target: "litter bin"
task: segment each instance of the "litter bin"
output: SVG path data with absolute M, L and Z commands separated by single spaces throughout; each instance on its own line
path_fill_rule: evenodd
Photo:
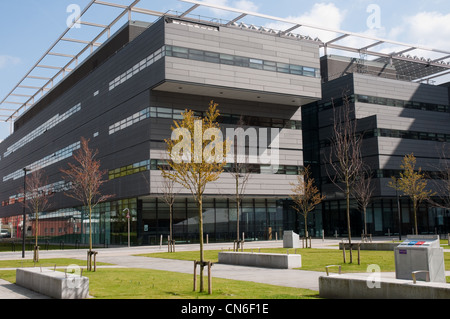
M 427 271 L 428 273 L 430 282 L 446 282 L 445 274 L 444 255 L 443 250 L 440 246 L 439 235 L 408 235 L 406 240 L 394 248 L 395 256 L 396 279 L 412 279 L 412 273 L 418 271 L 424 271 L 416 274 L 417 280 L 427 281 Z

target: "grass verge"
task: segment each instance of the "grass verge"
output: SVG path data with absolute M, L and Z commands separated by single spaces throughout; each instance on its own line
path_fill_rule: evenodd
M 350 254 L 348 250 L 346 252 L 346 259 L 347 263 L 343 263 L 343 251 L 335 249 L 313 249 L 289 249 L 289 253 L 293 254 L 296 252 L 302 256 L 302 265 L 301 270 L 320 271 L 325 271 L 325 267 L 329 265 L 340 265 L 343 272 L 357 272 L 362 273 L 367 271 L 367 267 L 372 264 L 378 265 L 382 272 L 395 272 L 395 261 L 394 252 L 390 251 L 370 251 L 366 250 L 360 251 L 361 262 L 358 266 L 358 256 L 357 251 L 353 250 L 353 263 L 349 264 Z M 186 260 L 199 260 L 199 252 L 176 252 L 174 253 L 160 253 L 142 254 L 138 256 L 160 258 Z M 205 260 L 214 262 L 218 262 L 218 250 L 212 250 L 208 251 L 204 251 Z M 260 253 L 276 253 L 285 254 L 288 249 L 279 248 L 260 249 Z M 446 266 L 446 270 L 450 270 L 450 253 L 444 253 L 444 261 Z M 259 252 L 259 250 L 253 249 L 254 253 Z M 245 252 L 252 252 L 246 248 Z
M 193 275 L 165 271 L 127 268 L 97 268 L 96 272 L 83 271 L 83 276 L 89 277 L 90 285 L 90 295 L 97 299 L 313 299 L 318 298 L 318 292 L 312 290 L 277 286 L 243 281 L 213 278 L 213 294 L 201 293 L 192 291 Z M 61 258 L 42 260 L 42 266 L 56 265 L 60 267 L 76 264 L 85 267 L 85 262 L 81 260 Z M 16 270 L 0 270 L 0 278 L 15 284 Z M 18 261 L 2 261 L 0 268 L 6 268 L 17 267 Z M 29 261 L 29 267 L 34 266 L 33 262 Z M 207 276 L 204 281 L 207 283 Z

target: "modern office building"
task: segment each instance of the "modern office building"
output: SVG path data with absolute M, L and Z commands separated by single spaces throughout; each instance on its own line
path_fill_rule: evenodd
M 273 162 L 263 162 L 257 160 L 252 163 L 252 173 L 246 186 L 242 207 L 240 228 L 247 239 L 264 239 L 281 236 L 283 229 L 294 228 L 295 220 L 286 201 L 291 188 L 303 166 L 301 119 L 301 106 L 318 100 L 321 96 L 319 44 L 312 40 L 302 40 L 279 37 L 268 32 L 255 32 L 236 27 L 194 22 L 180 18 L 162 17 L 151 25 L 133 22 L 127 24 L 32 107 L 14 122 L 15 132 L 0 144 L 2 185 L 1 189 L 3 225 L 11 223 L 13 233 L 20 235 L 23 194 L 19 191 L 24 181 L 24 167 L 31 171 L 44 168 L 52 187 L 51 210 L 40 214 L 40 234 L 67 242 L 77 240 L 83 242 L 88 231 L 87 217 L 79 203 L 64 194 L 68 187 L 64 182 L 60 169 L 66 168 L 74 152 L 80 149 L 80 137 L 90 138 L 90 147 L 96 150 L 103 169 L 108 171 L 102 194 L 114 194 L 114 200 L 98 205 L 94 219 L 94 241 L 99 244 L 125 244 L 126 230 L 125 207 L 131 210 L 134 243 L 145 244 L 159 243 L 161 234 L 166 240 L 169 228 L 169 209 L 162 199 L 162 180 L 159 166 L 166 160 L 164 139 L 170 138 L 173 121 L 180 118 L 184 109 L 192 109 L 200 115 L 207 109 L 211 100 L 219 104 L 222 129 L 237 127 L 240 120 L 247 134 L 256 133 L 259 153 L 273 148 Z M 204 201 L 204 231 L 211 240 L 230 240 L 236 237 L 235 185 L 230 173 L 225 172 L 218 181 L 208 186 Z M 188 189 L 180 189 L 174 208 L 174 236 L 179 241 L 195 241 L 198 237 L 198 215 L 195 203 Z M 31 231 L 33 219 L 31 215 L 27 228 Z M 277 164 L 274 171 L 270 164 Z
M 342 102 L 342 92 L 346 91 L 364 135 L 364 157 L 376 174 L 376 192 L 369 210 L 371 234 L 395 233 L 397 228 L 396 193 L 385 186 L 388 178 L 397 171 L 403 155 L 414 152 L 424 170 L 435 170 L 440 161 L 434 149 L 450 139 L 449 117 L 449 87 L 413 83 L 410 71 L 400 71 L 400 66 L 390 62 L 375 61 L 362 63 L 356 59 L 327 55 L 320 57 L 320 48 L 333 48 L 333 42 L 324 43 L 319 39 L 237 23 L 247 12 L 232 21 L 223 23 L 188 18 L 189 9 L 183 15 L 163 14 L 153 23 L 130 21 L 100 45 L 95 38 L 89 45 L 98 47 L 90 56 L 72 70 L 57 84 L 40 97 L 24 104 L 27 108 L 14 117 L 14 132 L 0 144 L 0 215 L 2 228 L 8 227 L 14 237 L 21 237 L 24 227 L 29 235 L 34 234 L 33 215 L 29 216 L 25 228 L 22 222 L 24 170 L 44 169 L 53 194 L 50 209 L 40 214 L 40 235 L 44 240 L 86 243 L 89 230 L 88 218 L 81 204 L 65 195 L 69 188 L 60 170 L 68 167 L 83 137 L 89 139 L 91 148 L 96 149 L 107 181 L 102 188 L 102 193 L 113 195 L 112 199 L 97 206 L 93 218 L 94 243 L 102 245 L 126 244 L 127 227 L 126 208 L 131 212 L 132 244 L 159 244 L 161 236 L 166 240 L 169 230 L 169 209 L 162 198 L 162 178 L 159 169 L 166 159 L 164 139 L 170 138 L 173 121 L 180 119 L 182 111 L 190 109 L 201 115 L 206 111 L 211 100 L 219 104 L 221 128 L 225 131 L 242 127 L 250 140 L 255 140 L 258 154 L 268 151 L 270 162 L 254 158 L 250 164 L 252 172 L 245 190 L 240 217 L 240 229 L 248 240 L 280 239 L 284 230 L 303 231 L 302 219 L 297 216 L 289 199 L 292 186 L 305 165 L 311 165 L 327 201 L 307 221 L 312 236 L 342 234 L 346 232 L 343 204 L 324 172 L 324 151 L 329 145 L 332 98 L 336 105 Z M 204 231 L 211 242 L 236 239 L 235 181 L 227 169 L 219 180 L 209 185 L 204 198 Z M 198 220 L 196 204 L 188 190 L 179 187 L 174 207 L 174 238 L 181 243 L 198 241 Z M 422 232 L 449 231 L 448 211 L 422 206 Z M 401 198 L 405 234 L 411 223 L 407 198 Z M 361 215 L 356 206 L 352 211 L 355 234 L 361 234 Z M 407 61 L 414 71 L 425 69 L 420 62 Z M 417 75 L 414 79 L 441 71 L 431 64 L 429 73 Z
M 363 134 L 362 151 L 363 161 L 369 166 L 373 179 L 373 188 L 372 199 L 367 211 L 368 233 L 379 235 L 398 234 L 400 228 L 403 234 L 411 233 L 414 226 L 414 220 L 411 201 L 387 185 L 393 175 L 399 177 L 401 162 L 406 154 L 413 154 L 416 158 L 417 164 L 430 178 L 428 182 L 429 188 L 439 191 L 435 186 L 443 162 L 442 152 L 443 148 L 449 149 L 450 135 L 450 122 L 449 90 L 448 85 L 432 85 L 413 82 L 420 77 L 420 65 L 409 62 L 409 73 L 403 73 L 394 66 L 381 60 L 366 62 L 363 70 L 359 59 L 329 55 L 321 58 L 323 85 L 323 95 L 322 100 L 303 107 L 305 162 L 313 166 L 316 178 L 321 181 L 322 192 L 328 196 L 322 207 L 323 227 L 328 235 L 347 233 L 346 204 L 342 191 L 329 180 L 333 170 L 326 170 L 334 120 L 334 107 L 337 111 L 344 104 L 344 100 L 348 99 L 351 116 L 357 120 L 357 133 Z M 419 206 L 418 221 L 419 233 L 445 233 L 449 228 L 449 210 L 434 207 L 425 201 Z M 354 199 L 351 209 L 351 224 L 355 235 L 361 234 L 364 227 L 362 213 Z

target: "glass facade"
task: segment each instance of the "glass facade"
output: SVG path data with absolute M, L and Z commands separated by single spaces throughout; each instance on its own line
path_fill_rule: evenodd
M 155 197 L 144 197 L 101 203 L 93 210 L 91 219 L 92 229 L 92 238 L 94 247 L 107 247 L 128 244 L 128 225 L 127 212 L 130 211 L 130 235 L 131 245 L 159 245 L 162 238 L 164 245 L 169 235 L 170 215 L 169 207 L 162 199 Z M 241 239 L 243 234 L 246 241 L 270 240 L 282 239 L 284 230 L 293 230 L 301 235 L 304 234 L 304 221 L 298 215 L 292 207 L 292 203 L 289 199 L 261 198 L 245 198 L 242 202 L 239 217 L 239 229 Z M 43 250 L 49 244 L 80 247 L 87 247 L 89 243 L 89 215 L 87 209 L 78 207 L 39 214 L 38 230 L 39 244 Z M 203 210 L 203 223 L 205 240 L 212 242 L 225 242 L 232 241 L 236 238 L 237 214 L 236 204 L 234 199 L 221 197 L 204 197 Z M 173 228 L 174 238 L 178 244 L 199 242 L 198 211 L 196 202 L 190 197 L 178 197 L 175 202 L 173 208 Z M 1 229 L 9 231 L 11 240 L 18 244 L 22 242 L 23 227 L 22 216 L 15 216 L 1 219 Z M 313 236 L 321 236 L 322 224 L 320 210 L 308 218 L 308 231 Z M 27 245 L 33 246 L 36 231 L 36 221 L 34 215 L 28 213 L 26 224 Z
M 284 200 L 265 198 L 243 199 L 239 216 L 239 222 L 240 238 L 244 232 L 245 240 L 268 240 L 282 238 L 283 231 L 295 227 L 296 218 L 289 218 L 289 214 L 296 214 L 288 208 Z M 203 204 L 203 219 L 204 235 L 211 242 L 233 241 L 237 236 L 237 214 L 236 203 L 232 199 L 212 197 L 205 197 Z M 169 234 L 170 216 L 168 205 L 162 200 L 158 198 L 147 198 L 142 200 L 142 244 L 158 244 L 161 236 L 165 242 Z M 174 239 L 179 243 L 194 243 L 199 241 L 198 216 L 198 210 L 197 205 L 192 198 L 176 198 L 173 210 L 173 229 Z
M 370 203 L 366 210 L 367 226 L 368 233 L 377 236 L 398 236 L 399 232 L 403 235 L 412 234 L 414 226 L 414 218 L 412 204 L 409 199 L 400 197 L 397 205 L 397 198 L 377 198 Z M 422 203 L 419 207 L 417 214 L 418 228 L 419 234 L 447 234 L 450 229 L 450 210 L 431 206 L 426 203 Z M 346 212 L 346 204 L 345 200 L 325 201 L 322 206 L 324 231 L 326 236 L 348 236 Z M 358 208 L 357 202 L 351 201 L 350 222 L 352 235 L 357 237 L 362 234 L 364 227 L 364 218 L 362 210 Z M 400 215 L 397 208 L 400 207 Z
M 108 247 L 111 245 L 127 245 L 128 241 L 128 221 L 126 208 L 128 208 L 131 216 L 130 223 L 130 238 L 133 245 L 138 244 L 137 235 L 137 199 L 127 199 L 123 200 L 115 201 L 100 204 L 93 209 L 91 217 L 92 235 L 93 245 L 97 247 Z M 89 213 L 87 208 L 77 207 L 79 208 L 62 209 L 52 212 L 43 212 L 38 215 L 38 239 L 42 250 L 48 244 L 84 246 L 89 246 Z M 8 238 L 21 242 L 23 234 L 23 217 L 20 215 L 0 219 L 2 230 L 7 230 L 9 234 Z M 26 221 L 26 230 L 27 242 L 33 242 L 36 235 L 36 219 L 34 214 L 28 214 Z

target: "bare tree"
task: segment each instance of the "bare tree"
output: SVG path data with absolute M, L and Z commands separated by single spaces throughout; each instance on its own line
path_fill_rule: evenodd
M 357 134 L 357 121 L 355 115 L 354 109 L 351 109 L 348 97 L 345 93 L 343 96 L 343 105 L 337 109 L 333 107 L 334 122 L 333 127 L 333 136 L 331 141 L 330 152 L 328 158 L 328 162 L 326 166 L 327 172 L 332 182 L 345 194 L 348 238 L 350 247 L 350 263 L 352 263 L 350 209 L 350 195 L 360 172 L 363 163 L 361 154 L 362 134 Z
M 352 190 L 352 194 L 357 201 L 359 205 L 363 212 L 364 226 L 364 236 L 368 236 L 367 225 L 367 208 L 370 203 L 372 199 L 372 196 L 374 189 L 372 181 L 372 175 L 368 167 L 364 166 L 358 175 L 355 181 L 355 184 Z
M 440 151 L 439 149 L 440 157 L 440 161 L 439 166 L 435 168 L 436 172 L 437 178 L 433 180 L 433 189 L 436 190 L 436 200 L 432 198 L 429 198 L 429 202 L 434 206 L 446 209 L 450 209 L 450 145 L 444 142 Z
M 308 238 L 307 222 L 308 214 L 314 210 L 316 206 L 320 204 L 325 198 L 325 196 L 321 195 L 318 188 L 315 184 L 315 180 L 311 176 L 310 169 L 308 165 L 304 170 L 302 174 L 298 176 L 297 184 L 291 183 L 293 195 L 289 195 L 296 205 L 292 206 L 296 211 L 304 217 L 305 227 L 305 237 Z M 306 248 L 308 245 L 306 239 Z
M 231 174 L 235 182 L 235 196 L 234 198 L 236 202 L 236 230 L 237 234 L 236 241 L 236 250 L 239 250 L 240 240 L 240 231 L 239 227 L 240 221 L 240 213 L 241 205 L 244 195 L 246 187 L 250 177 L 251 171 L 246 154 L 239 154 L 240 149 L 245 152 L 245 136 L 243 133 L 244 120 L 241 115 L 238 125 L 238 134 L 235 135 L 233 143 L 233 152 L 234 162 L 230 171 L 230 175 Z
M 101 202 L 103 202 L 114 196 L 112 195 L 102 195 L 100 189 L 103 184 L 108 181 L 103 179 L 103 177 L 107 172 L 100 170 L 100 161 L 95 159 L 98 153 L 98 150 L 90 150 L 88 143 L 90 141 L 82 137 L 81 140 L 81 147 L 73 156 L 77 164 L 68 163 L 69 169 L 61 169 L 61 171 L 64 175 L 63 177 L 71 186 L 70 191 L 66 193 L 66 195 L 83 203 L 84 206 L 88 208 L 89 216 L 89 240 L 88 263 L 88 271 L 92 271 L 92 257 L 93 253 L 92 248 L 92 210 Z
M 174 245 L 175 245 L 173 237 L 173 207 L 175 202 L 176 196 L 178 192 L 176 191 L 175 186 L 176 182 L 172 179 L 169 178 L 163 174 L 163 180 L 160 189 L 162 193 L 161 199 L 169 206 L 169 217 L 170 221 L 169 226 L 169 235 L 168 252 L 174 252 Z M 164 171 L 164 168 L 160 167 L 161 170 Z
M 26 190 L 22 189 L 25 197 L 25 201 L 23 204 L 34 214 L 35 220 L 35 243 L 33 259 L 35 263 L 39 261 L 39 249 L 38 245 L 39 227 L 39 213 L 40 213 L 46 210 L 50 207 L 49 199 L 52 195 L 50 186 L 49 186 L 47 178 L 43 169 L 34 170 L 26 180 Z

